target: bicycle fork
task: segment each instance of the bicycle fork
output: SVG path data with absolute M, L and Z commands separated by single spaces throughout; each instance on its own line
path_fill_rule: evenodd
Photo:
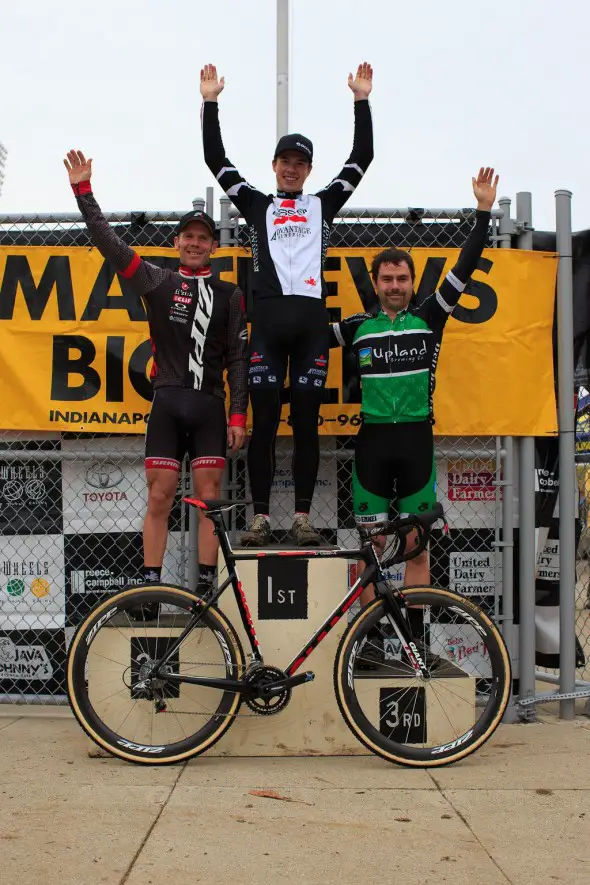
M 400 594 L 395 592 L 385 583 L 376 582 L 375 586 L 377 595 L 383 599 L 389 623 L 393 628 L 402 647 L 417 677 L 421 677 L 426 680 L 430 678 L 430 673 L 415 640 L 407 615 L 407 608 Z

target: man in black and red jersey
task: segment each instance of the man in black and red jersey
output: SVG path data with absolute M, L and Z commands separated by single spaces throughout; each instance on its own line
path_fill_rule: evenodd
M 253 430 L 248 452 L 248 466 L 255 516 L 252 524 L 241 540 L 244 545 L 263 546 L 270 538 L 269 499 L 275 464 L 275 445 L 281 410 L 281 394 L 289 362 L 291 419 L 293 431 L 293 468 L 295 491 L 295 512 L 292 535 L 299 546 L 320 545 L 321 537 L 308 520 L 319 463 L 318 417 L 327 375 L 330 340 L 323 267 L 334 217 L 358 186 L 373 157 L 372 119 L 368 98 L 372 88 L 372 67 L 366 63 L 360 65 L 354 78 L 351 73 L 347 82 L 354 95 L 354 140 L 351 155 L 337 176 L 317 194 L 303 194 L 303 186 L 312 169 L 313 149 L 311 141 L 298 133 L 282 136 L 276 147 L 272 164 L 277 184 L 277 196 L 256 190 L 242 176 L 226 156 L 218 120 L 218 97 L 225 85 L 211 64 L 201 71 L 202 116 L 204 155 L 207 166 L 248 223 L 252 254 L 253 304 L 248 383 L 253 412 Z
M 245 434 L 247 401 L 247 335 L 243 297 L 238 287 L 212 276 L 209 260 L 217 245 L 213 220 L 202 211 L 188 212 L 178 223 L 174 244 L 179 253 L 180 265 L 178 272 L 160 268 L 144 260 L 115 233 L 104 218 L 91 190 L 92 159 L 86 160 L 81 151 L 70 151 L 64 161 L 77 202 L 95 246 L 145 302 L 154 355 L 152 374 L 154 397 L 147 427 L 145 456 L 148 502 L 143 531 L 145 581 L 159 582 L 167 540 L 168 522 L 178 482 L 181 461 L 188 451 L 191 463 L 195 494 L 203 498 L 219 498 L 227 445 L 235 451 L 242 446 Z M 199 594 L 211 590 L 216 578 L 218 541 L 211 522 L 200 514 L 199 537 Z M 228 426 L 224 403 L 224 368 L 227 372 L 230 397 Z

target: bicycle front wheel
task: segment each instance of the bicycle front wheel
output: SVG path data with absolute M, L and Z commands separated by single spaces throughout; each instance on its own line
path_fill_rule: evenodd
M 367 748 L 391 762 L 417 767 L 436 767 L 456 762 L 478 749 L 494 732 L 501 720 L 510 696 L 511 672 L 509 656 L 501 635 L 489 617 L 468 599 L 448 591 L 430 587 L 403 588 L 407 618 L 415 639 L 416 650 L 427 666 L 429 677 L 417 676 L 394 629 L 394 619 L 383 599 L 377 599 L 362 609 L 343 636 L 336 657 L 334 676 L 336 695 L 341 712 L 352 731 Z
M 93 610 L 75 632 L 68 652 L 67 667 L 67 690 L 72 710 L 83 729 L 95 742 L 116 756 L 135 763 L 160 764 L 176 763 L 203 752 L 213 745 L 232 724 L 240 706 L 241 696 L 234 691 L 167 680 L 166 676 L 195 676 L 236 680 L 245 672 L 245 661 L 241 644 L 230 623 L 218 609 L 210 609 L 180 643 L 157 678 L 151 677 L 154 662 L 161 661 L 181 635 L 195 609 L 195 596 L 181 588 L 165 585 L 146 585 L 117 592 Z

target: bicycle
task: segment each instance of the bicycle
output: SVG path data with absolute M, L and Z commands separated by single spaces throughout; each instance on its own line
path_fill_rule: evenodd
M 213 521 L 228 575 L 206 600 L 179 586 L 143 584 L 119 591 L 95 607 L 75 631 L 67 654 L 67 689 L 72 710 L 85 732 L 100 746 L 121 759 L 140 764 L 180 763 L 207 750 L 224 735 L 238 716 L 242 702 L 255 715 L 276 715 L 288 705 L 294 688 L 315 678 L 312 671 L 299 672 L 303 664 L 358 598 L 366 585 L 374 584 L 376 597 L 351 620 L 339 643 L 334 665 L 334 688 L 341 713 L 356 738 L 372 752 L 392 762 L 415 767 L 436 767 L 462 760 L 488 740 L 502 719 L 511 692 L 511 662 L 501 635 L 487 614 L 469 599 L 448 590 L 424 586 L 397 588 L 385 576 L 389 567 L 418 555 L 427 546 L 434 523 L 445 516 L 440 504 L 427 513 L 400 518 L 365 532 L 360 549 L 331 549 L 259 551 L 232 549 L 223 514 L 249 502 L 184 498 Z M 294 559 L 340 558 L 364 561 L 365 569 L 339 604 L 284 670 L 265 663 L 235 563 L 263 557 L 290 557 Z M 235 629 L 216 603 L 231 584 L 250 649 L 247 660 Z M 384 660 L 369 671 L 363 668 L 363 648 L 381 640 Z M 136 622 L 138 605 L 158 614 L 150 621 Z M 404 553 L 408 533 L 415 529 L 416 547 Z M 377 537 L 385 538 L 384 550 L 377 551 Z

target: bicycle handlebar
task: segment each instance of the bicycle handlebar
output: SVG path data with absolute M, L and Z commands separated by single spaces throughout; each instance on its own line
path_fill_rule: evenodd
M 415 558 L 425 550 L 430 538 L 431 531 L 433 524 L 444 517 L 444 509 L 438 501 L 432 509 L 422 514 L 414 514 L 391 521 L 368 531 L 368 537 L 395 535 L 399 538 L 400 542 L 393 556 L 383 560 L 381 564 L 382 568 L 386 568 L 394 564 L 408 561 Z M 405 551 L 403 540 L 412 530 L 416 530 L 418 535 L 418 542 L 412 551 Z

